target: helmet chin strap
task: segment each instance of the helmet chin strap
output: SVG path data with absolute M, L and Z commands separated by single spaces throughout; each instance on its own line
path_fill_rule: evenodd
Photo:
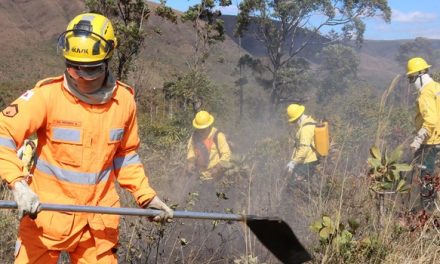
M 300 124 L 305 120 L 307 116 L 304 114 L 303 114 L 298 118 L 297 123 L 298 125 L 302 125 Z
M 419 76 L 414 84 L 414 85 L 417 89 L 417 90 L 421 91 L 425 85 L 433 81 L 431 77 L 430 77 L 428 73 L 426 73 L 419 75 Z

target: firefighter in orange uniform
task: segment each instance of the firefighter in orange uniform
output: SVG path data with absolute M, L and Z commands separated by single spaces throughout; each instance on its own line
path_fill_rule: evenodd
M 0 119 L 0 175 L 9 185 L 17 203 L 20 221 L 19 232 L 15 250 L 15 263 L 56 263 L 61 250 L 68 251 L 72 263 L 117 263 L 116 251 L 118 240 L 119 216 L 84 213 L 80 213 L 40 211 L 40 203 L 54 203 L 79 205 L 119 207 L 119 197 L 115 188 L 116 181 L 124 188 L 131 192 L 138 205 L 144 208 L 154 208 L 164 211 L 160 216 L 155 217 L 154 221 L 164 221 L 172 217 L 173 211 L 159 199 L 155 192 L 150 186 L 138 153 L 139 140 L 137 130 L 136 107 L 132 88 L 114 79 L 109 69 L 109 61 L 117 44 L 111 22 L 104 16 L 87 12 L 74 18 L 59 38 L 59 48 L 62 49 L 66 65 L 64 75 L 39 81 L 34 88 L 28 91 L 3 110 Z M 38 143 L 32 177 L 23 174 L 23 164 L 17 156 L 17 150 L 23 143 L 25 139 L 36 132 L 38 139 Z
M 195 171 L 200 172 L 200 176 L 201 180 L 210 180 L 222 173 L 225 163 L 230 162 L 231 158 L 231 151 L 227 141 L 225 135 L 216 128 L 211 125 L 214 123 L 214 118 L 208 111 L 199 111 L 193 120 L 193 126 L 195 130 L 188 143 L 187 164 L 187 171 Z

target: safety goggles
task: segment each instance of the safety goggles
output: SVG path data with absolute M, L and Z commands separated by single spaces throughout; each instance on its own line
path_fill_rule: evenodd
M 106 72 L 106 63 L 104 62 L 98 64 L 88 65 L 79 65 L 68 62 L 66 62 L 66 66 L 68 71 L 71 76 L 76 78 L 80 77 L 86 80 L 93 80 L 99 77 Z
M 410 84 L 412 84 L 416 82 L 416 81 L 420 76 L 420 74 L 416 74 L 418 75 L 412 75 L 408 76 L 408 80 Z

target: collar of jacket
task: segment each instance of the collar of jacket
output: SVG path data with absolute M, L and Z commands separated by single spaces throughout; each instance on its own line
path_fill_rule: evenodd
M 120 86 L 117 82 L 115 91 L 112 98 L 107 103 L 103 104 L 99 104 L 95 105 L 86 103 L 82 101 L 75 96 L 64 87 L 63 82 L 61 82 L 60 85 L 61 87 L 60 88 L 62 92 L 68 101 L 69 101 L 73 104 L 77 104 L 80 105 L 86 109 L 87 109 L 87 111 L 100 114 L 106 112 L 113 103 L 118 103 L 119 100 L 117 95 L 119 90 Z
M 313 116 L 310 116 L 304 115 L 303 119 L 302 119 L 300 124 L 299 125 L 299 129 L 302 129 L 303 126 L 308 123 L 313 123 L 317 122 L 311 117 Z
M 302 126 L 309 117 L 309 116 L 304 114 L 302 115 L 301 116 L 298 121 L 298 124 L 301 128 Z

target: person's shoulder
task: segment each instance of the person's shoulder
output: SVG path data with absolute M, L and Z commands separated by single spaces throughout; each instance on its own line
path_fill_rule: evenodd
M 225 141 L 227 136 L 225 132 L 217 128 L 213 127 L 213 136 L 216 136 L 214 137 L 219 138 L 223 140 L 224 139 Z
M 436 90 L 437 94 L 439 89 L 440 91 L 440 83 L 436 81 L 433 81 L 432 83 L 432 87 Z
M 119 89 L 124 92 L 125 92 L 125 91 L 132 96 L 134 96 L 135 90 L 134 92 L 134 88 L 127 84 L 121 81 L 117 80 L 116 82 L 118 86 L 119 87 L 123 89 Z
M 436 88 L 436 85 L 432 85 L 432 82 L 431 84 L 426 86 L 421 90 L 419 95 L 417 99 L 417 101 L 424 101 L 436 97 L 438 90 L 438 88 Z
M 37 82 L 34 88 L 44 88 L 48 87 L 53 84 L 55 84 L 62 83 L 64 79 L 64 76 L 62 75 L 59 76 L 51 77 L 43 79 Z
M 423 87 L 420 92 L 420 94 L 426 94 L 437 93 L 440 88 L 440 84 L 439 83 L 435 81 L 431 81 L 424 86 Z
M 39 81 L 38 81 L 32 89 L 28 90 L 23 94 L 19 97 L 25 101 L 29 101 L 32 97 L 40 97 L 42 96 L 47 98 L 54 94 L 54 91 L 62 87 L 62 84 L 64 80 L 64 76 L 62 76 L 64 75 L 46 78 Z
M 221 136 L 226 137 L 226 136 L 225 132 L 217 128 L 216 127 L 215 132 L 218 136 Z
M 316 123 L 317 123 L 316 119 L 314 117 L 310 116 L 309 118 L 309 122 Z
M 223 133 L 216 127 L 212 126 L 211 134 L 213 135 L 217 135 L 221 133 Z
M 305 127 L 311 127 L 309 126 L 313 127 L 317 124 L 316 120 L 311 116 L 309 116 L 302 122 L 304 122 L 303 125 Z

